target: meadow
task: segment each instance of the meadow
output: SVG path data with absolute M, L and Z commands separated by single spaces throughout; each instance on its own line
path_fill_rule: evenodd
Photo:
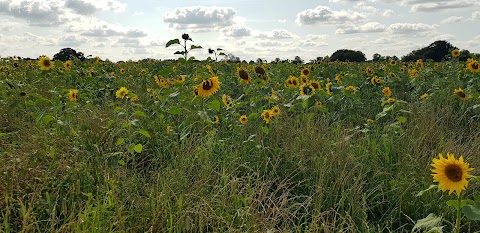
M 64 62 L 43 57 L 37 60 L 0 59 L 0 232 L 426 232 L 428 228 L 450 233 L 454 229 L 456 212 L 452 202 L 457 197 L 435 188 L 422 192 L 432 186 L 432 159 L 450 153 L 463 157 L 477 175 L 480 167 L 480 74 L 477 61 L 460 62 L 454 58 L 438 63 L 419 60 L 410 64 L 392 59 L 384 62 L 323 62 L 318 64 L 262 63 L 239 63 L 185 60 L 111 62 L 97 58 Z M 473 177 L 462 195 L 478 208 L 480 201 L 478 177 Z M 461 216 L 461 232 L 479 232 L 480 221 Z

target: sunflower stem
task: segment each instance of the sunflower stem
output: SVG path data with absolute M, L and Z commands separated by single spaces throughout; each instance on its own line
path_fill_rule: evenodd
M 460 231 L 461 214 L 461 199 L 462 201 L 461 192 L 458 196 L 458 201 L 457 212 L 455 228 L 455 233 L 459 233 Z

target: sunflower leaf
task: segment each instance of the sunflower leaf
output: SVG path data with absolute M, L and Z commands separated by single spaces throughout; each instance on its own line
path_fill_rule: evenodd
M 191 45 L 191 46 L 190 50 L 194 49 L 198 49 L 203 47 L 201 46 Z
M 221 104 L 219 100 L 216 98 L 214 99 L 210 102 L 208 103 L 207 107 L 210 109 L 217 110 L 215 111 L 220 111 Z
M 141 130 L 138 132 L 148 138 L 151 138 L 151 136 L 148 131 L 144 130 Z
M 166 49 L 167 48 L 172 45 L 175 44 L 180 44 L 180 43 L 179 39 L 175 39 L 168 41 L 166 45 Z
M 142 144 L 138 144 L 133 147 L 133 148 L 135 152 L 140 153 L 142 152 L 143 148 Z
M 125 141 L 125 139 L 123 138 L 119 138 L 116 143 L 115 145 L 117 146 L 122 145 Z
M 478 202 L 474 204 L 476 205 L 472 205 L 468 204 L 463 207 L 462 210 L 464 214 L 468 219 L 472 220 L 476 220 L 476 221 L 480 220 L 480 202 L 479 204 Z

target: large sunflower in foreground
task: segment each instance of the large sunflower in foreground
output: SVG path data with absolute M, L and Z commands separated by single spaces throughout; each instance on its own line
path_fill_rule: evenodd
M 197 86 L 198 90 L 198 95 L 202 97 L 209 97 L 216 93 L 220 87 L 220 83 L 218 79 L 218 77 L 212 77 L 203 81 Z
M 460 195 L 461 191 L 466 189 L 468 185 L 467 179 L 472 177 L 468 172 L 473 170 L 473 168 L 469 168 L 469 164 L 464 161 L 463 156 L 460 156 L 459 159 L 456 159 L 453 153 L 448 153 L 445 159 L 442 154 L 439 154 L 439 158 L 434 158 L 431 165 L 435 168 L 430 171 L 434 172 L 432 174 L 434 182 L 438 182 L 439 188 L 443 191 L 449 191 L 449 195 L 455 191 L 457 195 Z
M 125 87 L 121 87 L 120 89 L 116 91 L 116 98 L 119 99 L 123 99 L 128 93 L 129 92 L 127 88 Z
M 468 68 L 471 72 L 475 73 L 480 72 L 480 63 L 477 61 L 473 60 L 467 63 L 467 70 Z
M 54 64 L 50 59 L 49 57 L 45 56 L 41 56 L 39 59 L 39 63 L 41 71 L 42 70 L 47 71 L 51 70 L 54 66 Z

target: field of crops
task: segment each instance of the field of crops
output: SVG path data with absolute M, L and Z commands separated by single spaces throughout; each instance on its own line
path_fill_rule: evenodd
M 457 196 L 434 188 L 417 195 L 434 183 L 432 177 L 432 159 L 453 152 L 457 158 L 461 155 L 471 168 L 480 168 L 480 70 L 476 60 L 435 63 L 420 60 L 415 63 L 406 63 L 395 60 L 373 63 L 326 62 L 318 64 L 237 63 L 187 60 L 110 62 L 98 58 L 62 62 L 43 57 L 32 61 L 1 59 L 0 67 L 0 232 L 365 232 L 408 232 L 434 228 L 448 233 L 455 227 Z M 474 232 L 480 230 L 480 222 L 475 219 L 480 203 L 480 186 L 477 177 L 473 177 L 461 196 L 471 211 L 462 210 L 460 232 Z

